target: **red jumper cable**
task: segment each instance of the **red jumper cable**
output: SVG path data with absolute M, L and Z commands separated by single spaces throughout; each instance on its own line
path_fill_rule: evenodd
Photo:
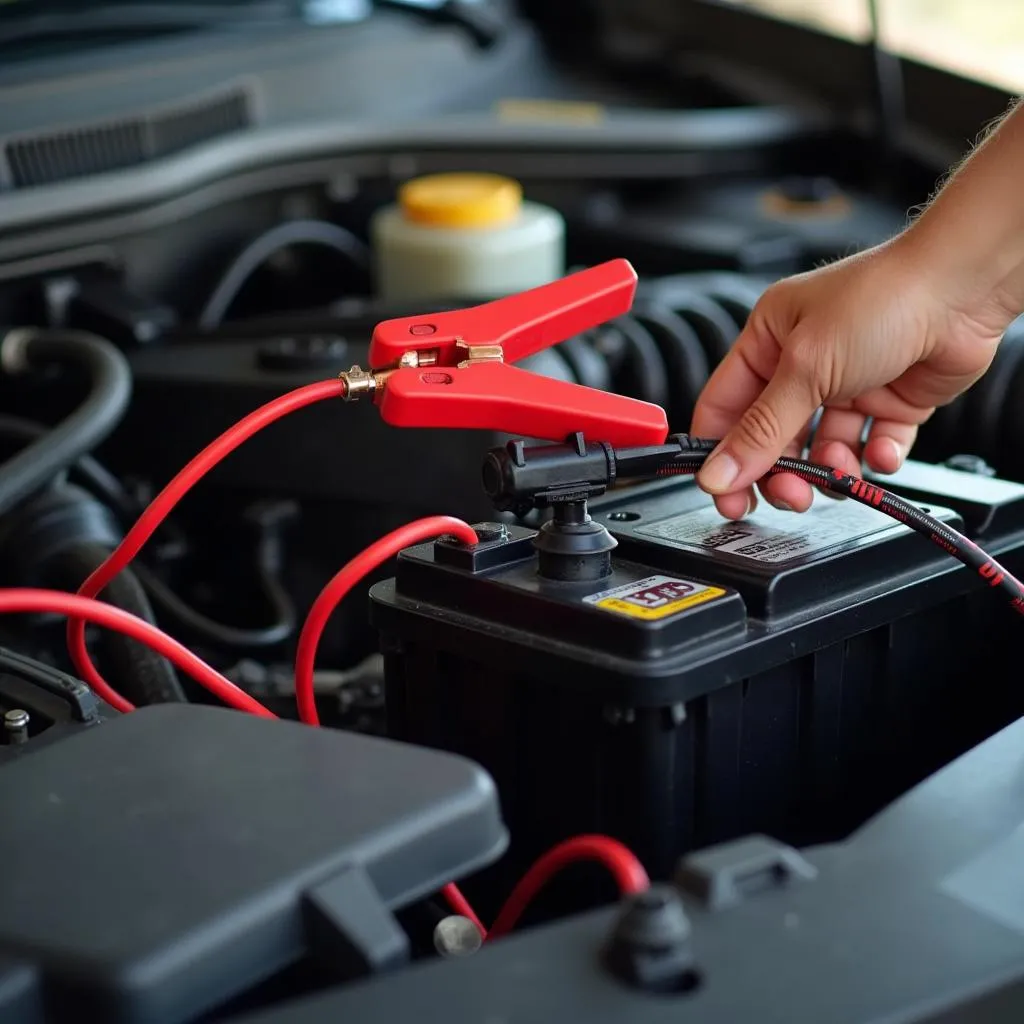
M 118 616 L 89 600 L 129 563 L 176 504 L 208 472 L 240 444 L 282 416 L 319 400 L 339 396 L 349 400 L 371 394 L 386 422 L 396 426 L 486 429 L 559 442 L 579 429 L 619 446 L 664 442 L 668 430 L 665 412 L 658 406 L 543 377 L 508 365 L 565 339 L 630 311 L 636 289 L 637 275 L 627 260 L 615 260 L 526 292 L 465 310 L 385 321 L 376 327 L 369 352 L 370 371 L 355 367 L 336 380 L 307 386 L 265 404 L 210 444 L 165 487 L 111 557 L 91 575 L 63 610 L 70 615 L 69 642 L 77 669 L 103 697 L 124 712 L 133 707 L 109 687 L 94 667 L 85 646 L 84 618 L 115 628 L 127 628 Z M 298 648 L 296 689 L 302 719 L 317 724 L 313 687 L 313 665 L 317 643 L 330 614 L 351 587 L 400 548 L 446 531 L 475 541 L 471 526 L 445 517 L 433 517 L 396 530 L 346 565 L 324 589 L 307 619 Z M 527 902 L 552 873 L 581 856 L 607 861 L 626 892 L 647 885 L 643 870 L 625 849 L 602 837 L 580 837 L 556 848 L 519 884 L 496 923 L 494 937 L 510 929 Z M 160 650 L 223 699 L 241 709 L 270 714 L 211 669 L 169 642 Z M 469 916 L 485 935 L 485 929 L 455 885 L 449 883 L 442 891 L 456 912 Z M 154 637 L 136 632 L 137 638 L 154 643 Z
M 630 262 L 618 258 L 536 288 L 473 307 L 426 316 L 412 316 L 384 321 L 375 327 L 368 355 L 371 369 L 354 368 L 342 374 L 346 401 L 371 396 L 386 423 L 401 427 L 482 429 L 559 443 L 577 431 L 618 447 L 664 443 L 668 433 L 667 413 L 659 406 L 532 373 L 510 364 L 630 311 L 638 279 Z M 301 631 L 296 658 L 296 696 L 301 720 L 314 726 L 319 722 L 314 696 L 314 665 L 317 646 L 332 612 L 356 583 L 380 564 L 362 553 L 345 565 L 320 592 Z
M 533 289 L 467 309 L 387 320 L 375 326 L 368 355 L 370 369 L 355 367 L 341 375 L 347 401 L 371 396 L 386 423 L 400 427 L 481 429 L 559 442 L 578 431 L 616 446 L 664 443 L 669 429 L 665 411 L 656 405 L 537 375 L 511 364 L 630 311 L 635 294 L 638 276 L 629 262 L 620 258 Z M 454 911 L 470 918 L 485 938 L 496 938 L 512 929 L 525 907 L 552 874 L 571 861 L 593 857 L 609 864 L 625 893 L 647 887 L 646 873 L 629 851 L 605 837 L 579 837 L 558 846 L 536 864 L 510 896 L 489 935 L 456 885 L 445 886 L 444 894 Z M 319 724 L 314 692 L 314 668 L 317 646 L 331 614 L 356 583 L 386 559 L 363 553 L 351 560 L 323 588 L 306 619 L 297 647 L 295 685 L 300 718 L 309 724 Z M 396 547 L 380 545 L 380 556 L 392 556 Z

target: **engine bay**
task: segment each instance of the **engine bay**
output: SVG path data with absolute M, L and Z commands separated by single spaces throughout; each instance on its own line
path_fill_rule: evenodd
M 312 21 L 190 35 L 169 22 L 158 39 L 56 54 L 23 51 L 0 71 L 0 605 L 0 807 L 0 1018 L 14 1022 L 373 1021 L 445 1016 L 459 1020 L 909 1021 L 1010 1020 L 1022 1006 L 1019 893 L 1004 869 L 1019 854 L 1019 738 L 1024 699 L 1013 670 L 1024 567 L 1024 456 L 1016 397 L 1024 383 L 1024 321 L 1009 328 L 991 373 L 923 426 L 910 463 L 891 478 L 806 470 L 821 493 L 802 517 L 765 507 L 727 523 L 691 478 L 710 448 L 687 433 L 699 393 L 771 283 L 878 244 L 898 233 L 944 169 L 934 147 L 892 155 L 890 140 L 842 109 L 726 73 L 694 45 L 583 68 L 559 21 L 501 3 L 442 4 L 411 12 L 398 2 Z M 579 2 L 590 40 L 624 39 L 629 17 Z M 124 9 L 103 33 L 136 32 Z

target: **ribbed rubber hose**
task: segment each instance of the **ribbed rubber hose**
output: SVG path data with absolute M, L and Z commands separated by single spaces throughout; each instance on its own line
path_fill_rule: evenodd
M 108 341 L 87 332 L 24 328 L 9 331 L 0 342 L 0 366 L 9 372 L 16 373 L 51 363 L 74 366 L 86 372 L 90 379 L 90 391 L 85 400 L 59 424 L 0 466 L 0 516 L 44 486 L 107 438 L 125 414 L 131 397 L 132 381 L 129 365 L 122 353 Z

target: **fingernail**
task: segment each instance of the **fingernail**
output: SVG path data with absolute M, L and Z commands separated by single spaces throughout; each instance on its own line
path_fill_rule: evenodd
M 905 457 L 905 453 L 902 447 L 893 439 L 886 439 L 888 448 L 890 449 L 890 457 L 898 468 L 902 465 Z
M 777 509 L 786 512 L 793 512 L 794 510 L 792 506 L 785 502 L 778 500 L 772 500 L 771 504 Z
M 699 482 L 708 491 L 712 493 L 726 493 L 739 475 L 740 467 L 734 458 L 725 451 L 716 451 L 709 457 L 699 475 Z

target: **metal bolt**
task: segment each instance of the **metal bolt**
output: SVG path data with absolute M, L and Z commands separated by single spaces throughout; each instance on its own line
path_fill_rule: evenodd
M 13 709 L 6 712 L 4 716 L 4 728 L 10 744 L 23 744 L 29 739 L 28 729 L 30 721 L 30 716 L 28 712 L 22 709 Z
M 448 958 L 469 956 L 477 952 L 482 947 L 482 936 L 475 924 L 467 918 L 459 915 L 451 915 L 441 920 L 434 929 L 433 938 L 435 948 L 440 955 Z
M 496 542 L 506 542 L 509 538 L 509 532 L 507 527 L 504 523 L 496 522 L 486 522 L 473 525 L 481 543 Z

